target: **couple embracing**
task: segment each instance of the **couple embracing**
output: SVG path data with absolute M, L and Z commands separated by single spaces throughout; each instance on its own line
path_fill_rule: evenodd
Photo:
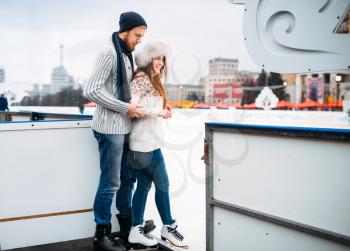
M 142 16 L 134 12 L 127 12 L 120 15 L 119 26 L 119 31 L 112 34 L 109 44 L 99 55 L 96 61 L 95 67 L 85 90 L 85 95 L 92 101 L 96 103 L 96 109 L 93 117 L 92 126 L 93 132 L 98 143 L 100 158 L 100 177 L 93 208 L 96 225 L 94 244 L 95 249 L 100 250 L 117 251 L 126 250 L 131 248 L 154 247 L 159 243 L 150 233 L 156 228 L 153 221 L 144 221 L 144 214 L 148 193 L 153 182 L 155 186 L 155 199 L 157 208 L 163 224 L 161 231 L 161 238 L 170 242 L 176 246 L 187 248 L 187 244 L 183 236 L 178 230 L 178 226 L 171 213 L 169 193 L 169 181 L 163 156 L 160 148 L 162 140 L 162 120 L 171 118 L 172 111 L 168 101 L 164 86 L 168 72 L 167 62 L 169 58 L 169 47 L 167 43 L 160 41 L 154 41 L 145 45 L 135 57 L 136 66 L 134 71 L 134 61 L 132 53 L 141 41 L 147 29 L 147 24 Z M 119 222 L 121 243 L 114 242 L 111 238 L 111 209 L 113 198 L 116 193 L 117 218 Z M 137 187 L 133 196 L 133 187 L 137 180 Z

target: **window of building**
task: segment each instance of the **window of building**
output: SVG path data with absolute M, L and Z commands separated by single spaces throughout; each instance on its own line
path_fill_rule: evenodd
M 324 82 L 326 83 L 330 83 L 330 73 L 325 73 L 324 76 Z

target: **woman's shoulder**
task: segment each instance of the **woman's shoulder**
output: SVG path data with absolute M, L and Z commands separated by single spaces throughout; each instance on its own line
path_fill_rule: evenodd
M 149 89 L 149 87 L 151 84 L 150 80 L 147 74 L 143 72 L 136 72 L 131 83 L 131 89 L 135 92 L 142 93 Z
M 151 84 L 151 82 L 149 77 L 146 73 L 139 71 L 141 72 L 136 72 L 133 79 L 131 83 L 131 87 L 134 89 L 138 89 L 139 91 L 143 90 L 147 90 L 150 88 Z
M 134 76 L 134 80 L 149 81 L 150 81 L 150 79 L 148 75 L 144 72 L 142 71 L 138 71 L 140 72 L 136 72 Z

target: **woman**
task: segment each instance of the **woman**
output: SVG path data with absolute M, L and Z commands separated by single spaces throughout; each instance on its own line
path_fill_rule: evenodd
M 137 179 L 137 187 L 133 197 L 132 210 L 133 217 L 132 228 L 128 237 L 129 242 L 135 246 L 139 244 L 146 246 L 155 246 L 159 241 L 144 233 L 143 224 L 144 211 L 149 190 L 153 181 L 156 189 L 155 196 L 156 205 L 162 221 L 163 225 L 161 232 L 161 236 L 163 240 L 167 240 L 174 245 L 181 247 L 187 247 L 184 238 L 177 229 L 177 224 L 171 215 L 169 193 L 169 181 L 162 153 L 160 147 L 162 143 L 162 119 L 169 119 L 171 116 L 171 110 L 168 106 L 168 100 L 162 82 L 166 80 L 167 71 L 166 62 L 168 58 L 169 48 L 167 44 L 161 41 L 156 41 L 146 45 L 139 54 L 136 55 L 135 60 L 138 67 L 135 73 L 130 88 L 132 101 L 130 102 L 142 105 L 145 117 L 135 120 L 133 124 L 129 140 L 130 150 L 129 160 L 133 169 L 136 173 Z

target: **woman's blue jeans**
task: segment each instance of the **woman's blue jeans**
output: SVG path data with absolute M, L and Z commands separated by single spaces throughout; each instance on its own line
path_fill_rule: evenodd
M 127 161 L 129 150 L 128 134 L 104 134 L 93 131 L 98 143 L 100 158 L 100 171 L 101 169 L 99 183 L 93 207 L 95 220 L 96 224 L 109 224 L 111 220 L 111 207 L 115 193 L 116 195 L 116 207 L 121 215 L 131 215 L 131 205 L 132 191 L 136 178 L 133 174 Z
M 129 159 L 132 167 L 135 172 L 137 179 L 137 187 L 133 197 L 132 206 L 132 216 L 133 214 L 132 226 L 142 225 L 147 198 L 152 182 L 154 182 L 156 191 L 155 192 L 155 202 L 163 224 L 172 224 L 174 221 L 171 215 L 169 193 L 169 181 L 163 156 L 161 150 L 159 149 L 151 152 L 142 152 L 130 151 Z

